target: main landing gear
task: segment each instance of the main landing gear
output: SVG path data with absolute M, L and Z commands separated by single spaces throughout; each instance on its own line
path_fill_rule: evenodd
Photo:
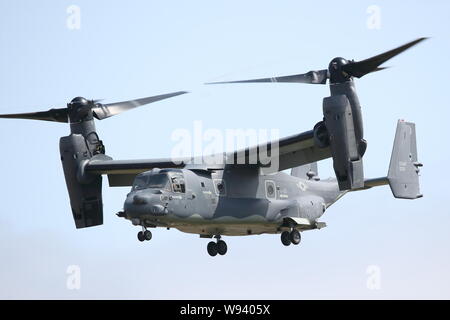
M 299 231 L 295 229 L 291 230 L 293 231 L 283 231 L 281 234 L 281 243 L 282 241 L 283 245 L 288 246 L 292 243 L 292 244 L 297 245 L 301 242 L 301 235 Z
M 208 243 L 207 248 L 208 254 L 211 256 L 216 256 L 217 254 L 221 255 L 225 255 L 227 252 L 227 245 L 225 241 L 219 239 L 221 238 L 220 236 L 216 236 L 217 242 L 212 241 Z
M 152 235 L 151 231 L 147 230 L 144 226 L 143 229 L 143 230 L 139 232 L 138 232 L 137 236 L 139 241 L 144 242 L 142 241 L 147 241 L 151 240 L 152 236 Z

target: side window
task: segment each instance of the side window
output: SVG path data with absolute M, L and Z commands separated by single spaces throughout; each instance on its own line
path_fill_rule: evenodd
M 275 184 L 273 181 L 267 180 L 265 181 L 266 197 L 269 199 L 275 199 L 276 197 L 276 189 Z
M 185 182 L 183 177 L 181 176 L 173 176 L 171 179 L 172 187 L 173 191 L 177 193 L 185 193 Z
M 214 179 L 214 185 L 216 194 L 220 196 L 225 196 L 226 194 L 226 188 L 225 181 L 224 181 L 221 179 Z

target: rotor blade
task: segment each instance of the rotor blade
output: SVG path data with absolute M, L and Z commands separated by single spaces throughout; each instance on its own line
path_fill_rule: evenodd
M 378 71 L 380 70 L 379 66 L 388 60 L 419 43 L 429 38 L 422 37 L 416 40 L 410 42 L 404 45 L 394 49 L 370 58 L 361 61 L 355 62 L 351 62 L 343 66 L 342 65 L 342 70 L 352 76 L 359 78 L 371 72 Z
M 14 114 L 0 114 L 0 118 L 25 119 L 36 120 L 50 121 L 68 123 L 68 114 L 66 108 L 62 108 L 60 109 L 51 109 L 47 111 L 39 112 L 26 113 Z
M 173 97 L 187 93 L 187 91 L 179 91 L 177 92 L 160 95 L 139 99 L 108 104 L 98 104 L 92 108 L 95 117 L 100 120 L 110 117 L 131 109 L 144 105 L 158 101 Z
M 219 84 L 242 83 L 267 83 L 271 82 L 290 83 L 297 83 L 320 84 L 326 84 L 328 76 L 328 70 L 324 70 L 316 71 L 311 71 L 304 74 L 291 75 L 278 77 L 266 78 L 247 80 L 229 81 L 217 82 L 205 83 L 208 84 Z

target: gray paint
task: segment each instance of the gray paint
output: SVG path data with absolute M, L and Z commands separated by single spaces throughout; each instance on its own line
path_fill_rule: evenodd
M 169 174 L 182 172 L 186 186 L 186 193 L 181 193 L 165 190 L 146 189 L 130 192 L 124 205 L 124 217 L 146 227 L 173 227 L 185 232 L 196 233 L 204 237 L 221 235 L 236 236 L 267 233 L 274 234 L 292 228 L 297 228 L 303 231 L 317 228 L 319 219 L 330 206 L 349 191 L 340 191 L 337 179 L 319 180 L 290 175 L 283 172 L 272 174 L 264 174 L 258 167 L 240 166 L 228 166 L 223 170 L 214 170 L 210 171 L 182 169 L 156 169 L 140 174 L 144 176 L 164 172 Z M 401 193 L 393 187 L 393 192 L 396 197 L 409 198 L 420 198 L 418 180 L 417 159 L 414 124 L 399 121 L 388 176 L 384 178 L 368 179 L 360 190 L 387 184 L 400 185 L 408 184 L 408 193 Z M 133 202 L 136 195 L 145 196 L 147 200 L 145 204 Z M 414 168 L 414 170 L 401 170 L 401 174 L 394 164 L 399 162 L 407 168 Z M 155 214 L 151 209 L 156 206 L 164 207 L 164 210 Z M 222 182 L 224 189 L 221 193 L 217 187 Z M 296 172 L 304 171 L 308 166 L 297 168 Z

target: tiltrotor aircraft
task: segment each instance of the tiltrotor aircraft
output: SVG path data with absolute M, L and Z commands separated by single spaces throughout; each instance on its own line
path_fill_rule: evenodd
M 108 175 L 109 186 L 133 186 L 126 197 L 123 209 L 117 215 L 142 228 L 138 235 L 139 241 L 151 240 L 152 236 L 149 228 L 175 228 L 183 232 L 199 234 L 201 238 L 216 238 L 207 245 L 207 252 L 212 256 L 227 254 L 227 245 L 220 237 L 266 234 L 281 234 L 282 245 L 299 245 L 302 231 L 324 228 L 327 224 L 317 221 L 328 208 L 349 191 L 362 190 L 389 184 L 395 198 L 414 199 L 421 197 L 419 189 L 419 169 L 422 165 L 417 160 L 415 124 L 410 122 L 398 121 L 388 173 L 386 177 L 365 180 L 362 161 L 368 143 L 364 140 L 361 110 L 355 87 L 354 78 L 360 78 L 369 73 L 383 69 L 380 65 L 398 54 L 424 40 L 420 38 L 395 49 L 362 61 L 350 61 L 343 58 L 334 58 L 326 69 L 296 75 L 234 82 L 279 82 L 325 84 L 329 80 L 330 96 L 323 99 L 323 120 L 317 123 L 312 130 L 281 139 L 275 143 L 269 143 L 222 155 L 222 161 L 215 163 L 198 162 L 195 158 L 177 159 L 114 160 L 105 154 L 105 148 L 95 129 L 94 119 L 101 120 L 138 106 L 186 93 L 182 91 L 148 98 L 109 104 L 77 97 L 64 108 L 32 113 L 0 115 L 1 118 L 31 119 L 69 123 L 71 134 L 60 139 L 60 154 L 74 220 L 77 229 L 103 224 L 102 175 Z M 332 157 L 336 177 L 321 181 L 318 177 L 317 161 Z M 281 171 L 292 168 L 290 175 Z

